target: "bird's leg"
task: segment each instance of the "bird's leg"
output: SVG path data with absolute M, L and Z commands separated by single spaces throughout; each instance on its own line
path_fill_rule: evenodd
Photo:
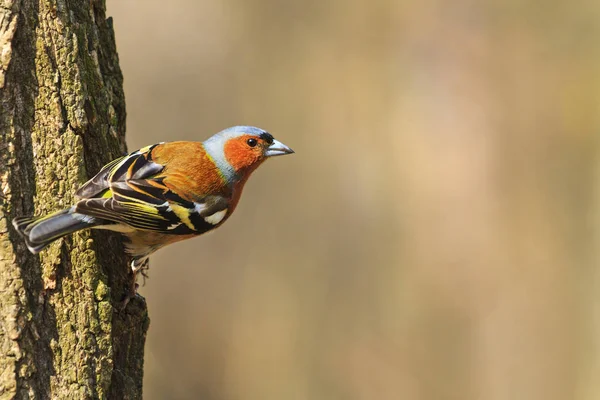
M 147 272 L 146 272 L 149 268 L 149 261 L 148 257 L 141 258 L 132 260 L 131 265 L 133 275 L 132 286 L 132 292 L 134 297 L 137 292 L 139 286 L 137 283 L 137 273 L 141 273 L 144 278 L 144 284 L 147 277 Z
M 147 257 L 143 258 L 134 258 L 130 264 L 133 276 L 129 289 L 125 296 L 125 298 L 122 303 L 122 309 L 126 309 L 125 308 L 129 301 L 137 295 L 137 290 L 139 286 L 137 283 L 137 274 L 140 273 L 144 276 L 144 284 L 147 277 L 146 271 L 149 267 L 149 261 Z
M 146 261 L 143 266 L 138 271 L 142 276 L 143 277 L 143 281 L 142 286 L 145 286 L 146 281 L 149 277 L 148 270 L 149 272 L 149 263 L 150 262 Z

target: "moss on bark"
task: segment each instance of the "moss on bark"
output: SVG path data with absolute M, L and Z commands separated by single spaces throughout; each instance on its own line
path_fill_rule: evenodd
M 9 223 L 14 216 L 28 214 L 43 214 L 70 206 L 76 188 L 104 164 L 125 151 L 125 108 L 121 72 L 119 67 L 111 21 L 106 19 L 104 0 L 5 0 L 0 7 L 0 171 L 2 196 L 0 210 L 0 398 L 141 398 L 144 342 L 149 321 L 145 304 L 141 298 L 135 299 L 123 313 L 117 307 L 130 278 L 119 235 L 102 232 L 82 232 L 54 243 L 38 257 L 30 254 Z

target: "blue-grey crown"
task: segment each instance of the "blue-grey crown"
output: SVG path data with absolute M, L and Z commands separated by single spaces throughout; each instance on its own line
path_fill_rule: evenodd
M 252 126 L 245 126 L 241 125 L 239 126 L 234 126 L 223 130 L 223 131 L 219 132 L 219 134 L 226 134 L 230 133 L 237 134 L 249 134 L 259 136 L 264 133 L 268 132 L 260 128 Z

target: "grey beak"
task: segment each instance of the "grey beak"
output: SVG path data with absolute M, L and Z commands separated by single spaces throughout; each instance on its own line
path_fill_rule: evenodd
M 282 143 L 276 140 L 273 140 L 273 142 L 267 149 L 265 153 L 265 156 L 269 157 L 290 154 L 294 153 L 294 151 L 290 148 Z

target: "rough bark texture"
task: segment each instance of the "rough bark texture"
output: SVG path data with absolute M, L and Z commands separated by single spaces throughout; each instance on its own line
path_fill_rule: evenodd
M 38 256 L 31 256 L 10 223 L 13 217 L 28 214 L 40 215 L 69 206 L 76 188 L 104 164 L 125 151 L 125 103 L 111 20 L 106 18 L 104 0 L 0 0 L 0 173 L 2 196 L 0 202 L 0 399 L 19 398 L 53 399 L 122 398 L 140 398 L 142 390 L 143 349 L 149 321 L 144 300 L 136 297 L 123 312 L 117 308 L 130 278 L 119 234 L 99 232 L 82 232 L 56 242 Z

